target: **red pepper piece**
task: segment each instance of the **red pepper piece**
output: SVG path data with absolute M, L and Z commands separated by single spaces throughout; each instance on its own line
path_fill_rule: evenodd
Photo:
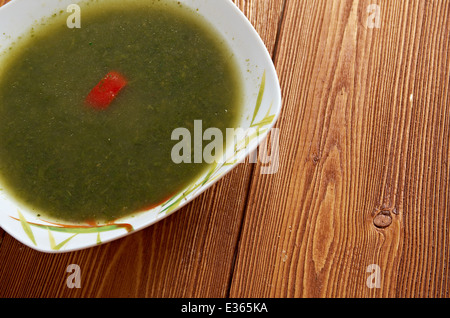
M 127 81 L 120 73 L 113 71 L 107 74 L 92 90 L 87 97 L 86 102 L 91 106 L 95 108 L 100 110 L 108 108 L 111 103 L 116 97 L 121 90 L 127 85 Z

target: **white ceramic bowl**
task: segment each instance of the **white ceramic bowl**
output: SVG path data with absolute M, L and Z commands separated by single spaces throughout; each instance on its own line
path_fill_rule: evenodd
M 207 189 L 243 161 L 249 154 L 253 153 L 270 132 L 279 116 L 281 109 L 281 94 L 278 78 L 270 56 L 264 44 L 251 24 L 231 0 L 179 0 L 185 5 L 194 9 L 214 26 L 228 43 L 236 57 L 243 76 L 244 94 L 244 108 L 240 125 L 247 133 L 246 137 L 239 141 L 237 150 L 232 147 L 226 150 L 227 160 L 215 165 L 191 185 L 160 206 L 133 217 L 126 217 L 114 223 L 95 226 L 74 226 L 70 224 L 58 224 L 37 218 L 35 214 L 21 206 L 10 197 L 0 184 L 0 226 L 8 233 L 24 244 L 39 251 L 53 253 L 73 251 L 91 247 L 120 238 L 145 228 L 159 221 L 183 207 Z M 84 2 L 79 0 L 14 0 L 0 8 L 0 52 L 13 45 L 19 36 L 30 30 L 33 24 L 62 10 L 66 12 L 69 5 Z

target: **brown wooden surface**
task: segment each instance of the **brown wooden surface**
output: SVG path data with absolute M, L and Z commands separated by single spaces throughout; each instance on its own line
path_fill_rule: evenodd
M 449 183 L 450 129 L 450 2 L 417 0 L 236 0 L 235 2 L 257 29 L 272 55 L 281 81 L 284 111 L 276 127 L 280 129 L 280 169 L 275 175 L 261 175 L 260 164 L 243 164 L 187 207 L 154 226 L 112 243 L 82 251 L 58 255 L 42 254 L 25 247 L 0 229 L 0 297 L 307 297 L 449 297 L 450 215 Z M 78 264 L 81 269 L 81 289 L 69 289 L 66 284 L 68 264 Z M 380 4 L 381 22 L 379 29 L 368 27 L 369 14 L 366 9 L 371 4 Z M 371 263 L 380 266 L 380 288 L 369 288 L 366 283 L 370 274 L 366 270 Z

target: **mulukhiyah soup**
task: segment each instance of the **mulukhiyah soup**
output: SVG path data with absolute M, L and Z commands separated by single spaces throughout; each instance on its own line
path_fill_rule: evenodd
M 36 28 L 16 47 L 11 50 L 0 78 L 0 178 L 2 186 L 18 200 L 40 214 L 53 219 L 74 222 L 96 221 L 100 222 L 109 221 L 144 210 L 163 201 L 184 187 L 206 170 L 207 164 L 176 164 L 171 159 L 171 150 L 177 142 L 170 139 L 175 128 L 183 127 L 193 130 L 194 120 L 201 120 L 203 128 L 214 127 L 223 130 L 236 126 L 240 112 L 241 93 L 238 70 L 232 55 L 221 39 L 197 14 L 179 5 L 163 1 L 119 2 L 106 1 L 81 4 L 81 28 L 68 28 L 66 22 L 69 13 L 60 12 L 59 16 L 50 18 L 45 26 Z M 86 104 L 86 97 L 108 72 L 117 72 L 128 82 L 107 108 L 97 109 Z

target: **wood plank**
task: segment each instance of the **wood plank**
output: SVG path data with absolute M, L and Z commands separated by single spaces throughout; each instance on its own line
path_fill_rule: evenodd
M 247 163 L 241 165 L 191 204 L 158 224 L 120 240 L 99 247 L 77 252 L 58 255 L 41 254 L 26 247 L 6 234 L 0 248 L 0 297 L 181 297 L 225 297 L 228 292 L 236 248 L 253 165 Z M 277 32 L 281 16 L 283 1 L 251 0 L 253 1 L 237 1 L 238 5 L 257 27 L 269 50 L 273 51 Z M 81 289 L 69 289 L 65 283 L 69 275 L 65 269 L 71 264 L 80 265 L 82 285 Z
M 4 235 L 5 237 L 5 233 L 3 229 L 1 227 L 0 230 L 0 247 L 3 240 Z
M 449 19 L 450 5 L 448 1 L 371 1 L 343 0 L 339 1 L 287 0 L 275 65 L 281 77 L 284 100 L 283 114 L 278 124 L 280 131 L 280 169 L 276 175 L 259 175 L 257 166 L 251 188 L 230 295 L 237 297 L 448 297 L 450 288 L 449 269 L 449 169 L 450 58 L 449 54 L 450 24 Z M 381 4 L 381 28 L 374 28 L 367 9 L 370 4 Z M 379 266 L 380 289 L 368 279 L 372 272 L 365 272 L 372 263 Z M 387 228 L 377 228 L 384 219 L 391 222 Z

